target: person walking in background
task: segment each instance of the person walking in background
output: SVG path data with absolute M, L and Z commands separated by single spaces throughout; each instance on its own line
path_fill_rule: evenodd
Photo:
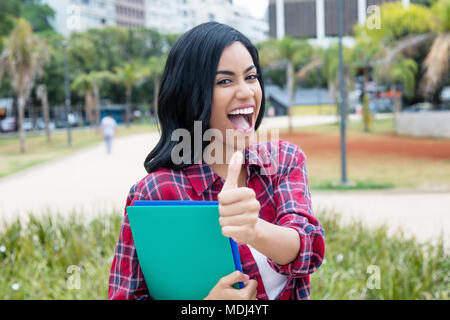
M 116 131 L 117 124 L 113 117 L 109 114 L 108 114 L 102 119 L 101 123 L 102 133 L 105 140 L 107 152 L 109 155 L 111 152 L 113 139 L 115 135 Z

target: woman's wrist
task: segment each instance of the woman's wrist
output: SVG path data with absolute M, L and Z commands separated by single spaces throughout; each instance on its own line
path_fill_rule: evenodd
M 300 237 L 297 231 L 291 228 L 276 225 L 263 219 L 259 218 L 255 226 L 255 235 L 253 240 L 248 244 L 278 264 L 283 265 L 293 262 L 298 255 L 300 247 Z

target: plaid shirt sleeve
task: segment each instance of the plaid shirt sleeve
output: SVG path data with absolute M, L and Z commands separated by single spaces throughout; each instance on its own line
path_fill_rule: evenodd
M 276 224 L 278 225 L 292 228 L 298 232 L 300 236 L 300 249 L 297 258 L 291 263 L 284 265 L 280 265 L 269 259 L 269 264 L 278 272 L 285 275 L 295 277 L 301 277 L 312 273 L 318 269 L 322 263 L 325 252 L 325 246 L 324 231 L 320 223 L 313 215 L 311 200 L 305 163 L 306 157 L 299 147 L 289 142 L 284 142 L 280 144 L 280 156 L 286 159 L 280 159 L 280 163 L 285 163 L 286 165 L 280 168 L 280 172 L 278 182 L 274 187 L 274 196 L 277 210 Z
M 117 300 L 152 299 L 148 291 L 141 268 L 140 267 L 131 231 L 127 214 L 125 209 L 124 220 L 119 235 L 111 268 L 109 282 L 108 299 L 113 300 Z M 134 200 L 147 200 L 138 185 L 134 185 L 131 189 L 127 198 L 126 206 L 131 205 Z

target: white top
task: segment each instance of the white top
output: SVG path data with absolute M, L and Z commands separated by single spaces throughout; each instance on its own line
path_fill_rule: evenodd
M 248 246 L 257 264 L 265 289 L 267 295 L 270 300 L 274 300 L 278 296 L 285 286 L 287 282 L 287 276 L 282 275 L 273 270 L 267 261 L 267 257 L 249 245 Z
M 103 135 L 106 136 L 114 136 L 115 130 L 115 129 L 117 126 L 117 124 L 115 120 L 111 117 L 104 117 L 101 122 L 101 126 L 103 131 Z

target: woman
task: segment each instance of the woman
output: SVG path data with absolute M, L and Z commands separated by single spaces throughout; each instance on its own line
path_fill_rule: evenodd
M 296 145 L 283 141 L 259 144 L 252 143 L 253 135 L 261 123 L 264 113 L 264 88 L 257 50 L 246 37 L 236 30 L 224 24 L 210 22 L 195 27 L 181 36 L 170 51 L 161 82 L 161 88 L 158 98 L 158 116 L 161 127 L 161 139 L 145 160 L 144 165 L 149 174 L 132 187 L 128 196 L 126 206 L 131 205 L 134 200 L 192 200 L 219 201 L 220 224 L 224 236 L 231 237 L 238 242 L 243 273 L 235 272 L 220 279 L 204 299 L 310 299 L 309 274 L 318 269 L 322 262 L 324 254 L 324 231 L 318 220 L 313 217 L 304 154 Z M 126 212 L 111 269 L 108 299 L 151 299 L 140 268 Z M 191 140 L 181 144 L 173 135 L 178 130 L 188 132 Z M 275 170 L 267 170 L 267 160 L 277 158 Z M 244 289 L 234 289 L 233 284 L 240 281 L 245 283 Z

